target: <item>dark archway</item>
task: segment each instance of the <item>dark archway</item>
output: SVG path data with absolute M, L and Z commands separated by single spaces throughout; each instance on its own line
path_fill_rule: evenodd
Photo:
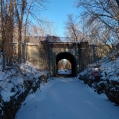
M 76 76 L 76 72 L 77 74 L 76 69 L 76 59 L 75 58 L 71 53 L 67 52 L 63 52 L 59 53 L 56 57 L 56 74 L 57 72 L 57 68 L 58 62 L 62 59 L 66 59 L 70 61 L 72 65 L 72 70 L 71 68 L 72 72 L 71 76 Z

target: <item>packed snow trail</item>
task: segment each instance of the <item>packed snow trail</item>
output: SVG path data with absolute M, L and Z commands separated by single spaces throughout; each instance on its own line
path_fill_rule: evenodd
M 119 106 L 115 106 L 115 104 L 109 101 L 105 95 L 99 95 L 96 93 L 89 87 L 82 82 L 74 78 L 52 78 L 55 80 L 50 80 L 47 84 L 41 85 L 41 88 L 35 93 L 28 96 L 21 108 L 18 112 L 15 119 L 119 119 Z

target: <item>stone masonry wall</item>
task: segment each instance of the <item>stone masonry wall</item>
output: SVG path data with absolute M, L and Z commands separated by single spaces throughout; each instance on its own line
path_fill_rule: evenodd
M 89 45 L 89 64 L 94 62 L 108 55 L 109 55 L 109 54 L 112 50 L 112 46 L 110 45 Z

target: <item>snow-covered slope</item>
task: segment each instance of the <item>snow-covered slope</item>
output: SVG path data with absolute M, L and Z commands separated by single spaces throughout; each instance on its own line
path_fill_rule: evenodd
M 86 69 L 80 73 L 79 72 L 78 76 L 88 75 L 92 76 L 90 75 L 94 72 L 100 72 L 101 74 L 101 79 L 104 80 L 108 80 L 106 79 L 111 80 L 119 81 L 119 57 L 118 57 L 113 60 L 112 61 L 111 57 L 106 57 L 92 64 L 90 64 L 90 66 Z
M 20 66 L 20 70 L 19 71 L 18 67 L 13 67 L 8 70 L 8 69 L 3 72 L 2 71 L 2 65 L 1 63 L 0 66 L 0 94 L 2 97 L 2 98 L 5 102 L 9 102 L 11 96 L 15 95 L 18 90 L 18 87 L 21 93 L 24 92 L 24 88 L 20 88 L 22 85 L 23 87 L 24 80 L 31 80 L 39 78 L 40 76 L 47 73 L 47 71 L 42 71 L 42 72 L 38 69 L 36 69 L 38 68 L 34 66 L 29 62 L 24 63 L 26 64 L 22 63 Z M 2 63 L 2 61 L 0 62 Z
M 104 58 L 92 64 L 86 69 L 80 73 L 78 75 L 78 79 L 82 80 L 91 87 L 93 87 L 96 92 L 100 94 L 103 93 L 105 93 L 109 99 L 109 100 L 114 102 L 119 105 L 119 57 L 118 53 L 114 53 L 110 54 L 110 56 Z

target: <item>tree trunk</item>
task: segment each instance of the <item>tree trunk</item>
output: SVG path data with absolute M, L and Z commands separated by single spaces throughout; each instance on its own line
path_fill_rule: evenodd
M 26 57 L 27 53 L 27 47 L 25 46 L 27 46 L 26 42 L 27 44 L 26 33 L 26 27 L 25 25 L 24 36 L 24 53 L 23 51 L 24 55 L 23 53 L 24 59 L 24 63 L 25 63 L 27 59 L 27 55 Z
M 22 22 L 20 20 L 19 22 L 18 35 L 18 62 L 20 65 L 21 61 L 21 46 L 22 34 Z
M 5 66 L 5 59 L 4 50 L 5 36 L 4 26 L 3 22 L 4 24 L 3 20 L 4 22 L 3 15 L 3 0 L 1 0 L 1 5 L 0 3 L 1 7 L 1 30 L 2 40 L 1 44 L 2 42 L 1 46 L 2 45 L 1 51 L 3 52 L 3 59 L 2 68 L 2 72 L 4 72 Z

